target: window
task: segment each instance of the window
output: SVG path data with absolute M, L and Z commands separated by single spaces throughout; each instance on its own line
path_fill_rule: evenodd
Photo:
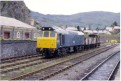
M 17 32 L 17 38 L 20 38 L 20 32 Z
M 9 39 L 10 37 L 10 32 L 6 31 L 4 33 L 4 37 L 5 39 Z
M 37 33 L 34 33 L 34 38 L 37 38 Z
M 39 32 L 39 36 L 42 37 L 42 32 Z
M 29 37 L 29 33 L 27 31 L 25 34 L 25 39 L 28 39 Z
M 50 37 L 55 37 L 55 32 L 51 31 L 50 33 Z
M 49 37 L 49 32 L 47 31 L 44 32 L 44 37 Z

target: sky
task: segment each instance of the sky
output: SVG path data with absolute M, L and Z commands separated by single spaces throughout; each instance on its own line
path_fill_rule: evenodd
M 120 6 L 121 0 L 24 0 L 24 1 L 26 5 L 30 10 L 44 14 L 49 14 L 64 15 L 69 15 L 82 12 L 97 11 L 103 11 L 116 12 L 114 13 L 120 12 Z

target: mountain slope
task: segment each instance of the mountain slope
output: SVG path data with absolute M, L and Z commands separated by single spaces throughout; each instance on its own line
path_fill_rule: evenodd
M 40 23 L 44 26 L 45 24 L 46 26 L 50 25 L 48 26 L 52 25 L 56 25 L 60 26 L 62 25 L 66 26 L 66 25 L 70 26 L 74 26 L 78 25 L 82 27 L 86 27 L 90 25 L 92 29 L 93 28 L 99 27 L 102 28 L 100 27 L 104 28 L 106 26 L 110 26 L 114 21 L 118 22 L 119 25 L 120 19 L 120 15 L 119 13 L 105 12 L 99 11 L 89 12 L 81 13 L 70 15 L 49 15 L 39 14 L 41 13 L 31 11 L 31 16 Z
M 2 16 L 11 17 L 26 23 L 30 24 L 31 21 L 30 10 L 28 9 L 23 1 L 0 1 L 0 13 L 1 11 L 0 15 Z

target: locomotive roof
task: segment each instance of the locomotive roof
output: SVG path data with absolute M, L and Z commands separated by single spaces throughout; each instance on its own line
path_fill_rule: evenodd
M 67 34 L 69 33 L 65 30 L 59 27 L 52 27 L 48 26 L 50 27 L 42 27 L 41 30 L 44 30 L 47 31 L 45 30 L 54 31 L 58 33 Z
M 65 29 L 67 30 L 66 31 L 77 33 L 79 35 L 84 35 L 84 33 L 80 31 L 78 31 L 78 29 L 74 27 L 69 27 Z
M 84 33 L 80 31 L 67 30 L 64 29 L 59 27 L 42 27 L 42 30 L 45 30 L 54 31 L 58 33 L 65 34 L 73 34 L 84 35 Z
M 77 30 L 77 28 L 73 27 L 67 27 L 66 30 L 78 31 Z

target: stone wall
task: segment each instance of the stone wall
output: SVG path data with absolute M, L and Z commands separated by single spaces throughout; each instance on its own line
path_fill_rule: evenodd
M 1 50 L 0 55 L 0 59 L 8 58 L 12 57 L 16 57 L 25 55 L 36 54 L 36 41 L 24 40 L 2 40 L 0 43 L 0 48 Z

